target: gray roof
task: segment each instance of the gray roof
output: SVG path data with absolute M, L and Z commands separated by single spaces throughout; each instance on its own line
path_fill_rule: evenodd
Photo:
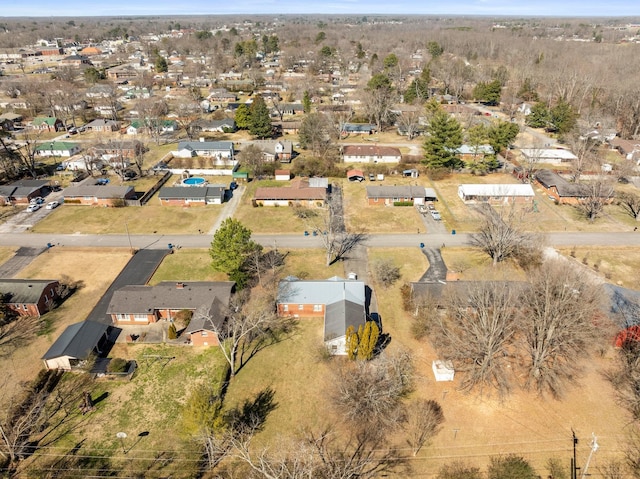
M 372 198 L 424 198 L 429 197 L 436 198 L 435 191 L 432 189 L 428 189 L 421 186 L 406 185 L 396 186 L 388 186 L 385 185 L 381 186 L 366 186 L 367 197 Z
M 364 305 L 365 303 L 365 286 L 363 281 L 347 280 L 339 277 L 335 277 L 325 280 L 300 280 L 294 277 L 290 277 L 280 282 L 279 287 L 278 302 L 283 303 L 314 304 L 331 304 L 340 301 L 345 300 Z
M 179 186 L 175 187 L 164 187 L 159 190 L 159 199 L 197 199 L 202 198 L 202 199 L 214 197 L 218 198 L 224 195 L 225 187 L 223 186 L 192 187 L 184 186 Z
M 0 196 L 4 197 L 8 197 L 13 196 L 13 194 L 17 188 L 17 187 L 14 186 L 2 185 L 0 187 Z
M 159 309 L 170 309 L 175 310 L 186 309 L 193 310 L 203 306 L 212 308 L 216 299 L 228 306 L 235 282 L 185 282 L 165 281 L 155 286 L 139 285 L 126 286 L 115 291 L 107 309 L 107 314 L 149 314 Z M 181 284 L 182 288 L 177 286 Z
M 64 198 L 77 197 L 93 197 L 101 199 L 106 199 L 125 198 L 135 189 L 130 186 L 112 186 L 104 185 L 100 186 L 96 185 L 90 185 L 86 186 L 81 186 L 69 187 L 64 190 Z
M 198 141 L 183 141 L 178 143 L 178 150 L 189 149 L 193 151 L 202 150 L 233 150 L 233 142 L 227 141 L 206 141 L 202 142 Z
M 16 187 L 12 194 L 13 197 L 18 198 L 22 198 L 31 196 L 36 193 L 40 192 L 41 188 L 42 187 L 24 186 L 25 187 L 18 186 L 20 187 Z
M 42 188 L 42 187 L 50 184 L 50 180 L 42 180 L 26 179 L 22 179 L 24 180 L 19 180 L 11 183 L 10 186 L 26 187 L 31 188 Z
M 64 356 L 67 356 L 78 359 L 85 359 L 89 356 L 109 327 L 105 324 L 87 320 L 68 326 L 44 355 L 41 359 L 52 359 Z
M 226 316 L 226 306 L 217 298 L 215 298 L 211 307 L 209 308 L 207 316 L 201 315 L 196 315 L 192 318 L 184 332 L 185 333 L 192 333 L 198 331 L 216 331 L 216 326 L 220 326 L 223 322 Z
M 358 304 L 347 300 L 343 300 L 326 306 L 324 329 L 324 340 L 327 341 L 345 335 L 347 329 L 352 325 L 357 332 L 359 326 L 365 324 L 366 320 L 366 314 L 364 304 Z
M 57 280 L 17 279 L 0 279 L 0 293 L 5 294 L 10 294 L 10 303 L 32 304 L 37 303 L 41 297 L 45 289 L 51 284 L 57 282 Z
M 534 175 L 535 179 L 546 188 L 555 187 L 560 197 L 585 197 L 591 195 L 591 190 L 587 184 L 571 183 L 551 170 L 545 169 L 537 171 Z

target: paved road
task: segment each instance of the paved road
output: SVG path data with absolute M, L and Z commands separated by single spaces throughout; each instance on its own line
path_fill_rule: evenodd
M 129 248 L 129 238 L 125 235 L 47 234 L 25 233 L 0 233 L 0 246 L 24 246 L 40 248 L 49 243 L 62 247 L 66 246 L 79 247 L 116 247 Z M 640 232 L 564 232 L 546 234 L 546 243 L 552 246 L 576 246 L 595 245 L 618 246 L 640 246 Z M 382 234 L 367 236 L 366 245 L 372 247 L 418 247 L 421 242 L 427 246 L 463 246 L 468 244 L 469 236 L 465 234 Z M 176 235 L 148 234 L 148 235 L 130 235 L 131 245 L 137 249 L 167 249 L 169 243 L 187 248 L 209 248 L 212 239 L 212 235 Z M 299 234 L 269 235 L 253 235 L 254 240 L 265 246 L 288 248 L 322 248 L 321 238 Z

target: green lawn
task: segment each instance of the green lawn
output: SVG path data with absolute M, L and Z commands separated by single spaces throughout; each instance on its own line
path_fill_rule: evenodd
M 214 272 L 211 266 L 211 258 L 207 249 L 179 249 L 172 254 L 166 256 L 161 264 L 154 274 L 149 283 L 154 285 L 164 281 L 227 281 L 227 274 Z

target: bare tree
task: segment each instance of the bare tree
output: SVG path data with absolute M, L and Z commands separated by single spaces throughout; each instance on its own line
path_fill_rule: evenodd
M 567 141 L 576 158 L 571 163 L 571 181 L 575 183 L 579 181 L 582 174 L 587 170 L 595 167 L 599 167 L 596 157 L 596 145 L 594 141 L 588 138 L 583 138 L 576 133 L 575 133 Z
M 541 239 L 534 235 L 523 230 L 524 216 L 522 210 L 517 209 L 514 205 L 502 207 L 497 209 L 487 205 L 483 205 L 476 210 L 482 215 L 478 233 L 470 234 L 470 243 L 489 255 L 493 261 L 493 265 L 510 258 L 516 258 L 520 255 L 531 256 L 532 252 L 540 251 L 541 245 Z
M 521 156 L 521 163 L 523 178 L 529 183 L 533 182 L 534 175 L 538 168 L 542 160 L 542 148 L 538 147 L 531 147 L 526 150 L 526 154 L 523 152 Z
M 8 356 L 16 349 L 27 342 L 33 339 L 38 332 L 42 329 L 42 322 L 38 317 L 32 316 L 18 316 L 15 318 L 6 318 L 0 321 L 0 357 Z
M 406 422 L 404 428 L 407 434 L 407 442 L 411 448 L 414 456 L 438 433 L 444 420 L 444 415 L 440 405 L 437 401 L 431 400 L 419 399 L 409 404 L 407 409 Z
M 28 172 L 33 178 L 37 178 L 37 170 L 36 166 L 38 142 L 41 132 L 34 129 L 25 129 L 22 133 L 20 143 L 0 136 L 0 146 L 5 156 L 17 162 L 21 168 Z
M 505 282 L 479 282 L 466 285 L 455 293 L 449 295 L 445 313 L 437 314 L 431 337 L 436 347 L 444 358 L 452 361 L 457 370 L 464 373 L 460 389 L 467 391 L 477 388 L 482 392 L 486 387 L 493 388 L 503 395 L 510 389 L 509 368 L 510 348 L 517 330 L 516 311 L 514 307 L 515 294 L 511 285 Z
M 408 139 L 411 140 L 417 135 L 420 130 L 420 120 L 421 114 L 419 110 L 414 110 L 412 109 L 403 111 L 397 118 L 397 125 L 399 129 L 403 131 L 403 133 L 407 135 Z
M 401 276 L 400 269 L 392 260 L 388 259 L 384 259 L 374 262 L 374 269 L 376 278 L 382 283 L 384 287 L 388 287 L 394 284 Z
M 254 177 L 262 175 L 265 162 L 263 151 L 256 145 L 250 144 L 243 148 L 241 152 L 238 155 L 238 159 L 241 164 L 250 171 L 251 175 Z
M 628 192 L 618 192 L 616 195 L 618 205 L 620 205 L 625 212 L 637 221 L 640 221 L 640 196 L 632 192 Z
M 579 369 L 579 360 L 587 355 L 595 340 L 594 317 L 601 305 L 602 289 L 591 277 L 578 270 L 564 260 L 552 260 L 530 273 L 528 284 L 522 292 L 519 302 L 522 314 L 519 320 L 523 350 L 526 361 L 525 368 L 527 377 L 525 385 L 541 392 L 549 392 L 555 396 L 560 396 L 567 382 L 575 379 Z
M 398 425 L 402 417 L 402 406 L 401 401 L 412 388 L 414 371 L 411 357 L 407 352 L 392 356 L 382 355 L 371 361 L 360 361 L 350 362 L 337 369 L 334 383 L 333 402 L 342 415 L 355 427 L 376 430 L 387 430 L 392 429 Z
M 584 196 L 577 205 L 578 210 L 586 217 L 588 221 L 592 222 L 602 214 L 605 205 L 610 202 L 614 194 L 614 190 L 609 177 L 599 176 L 596 180 L 583 184 Z

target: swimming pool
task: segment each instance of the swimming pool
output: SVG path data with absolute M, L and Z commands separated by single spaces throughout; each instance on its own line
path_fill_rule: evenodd
M 200 177 L 190 177 L 182 180 L 182 184 L 188 186 L 204 186 L 206 185 L 206 181 L 204 178 Z

